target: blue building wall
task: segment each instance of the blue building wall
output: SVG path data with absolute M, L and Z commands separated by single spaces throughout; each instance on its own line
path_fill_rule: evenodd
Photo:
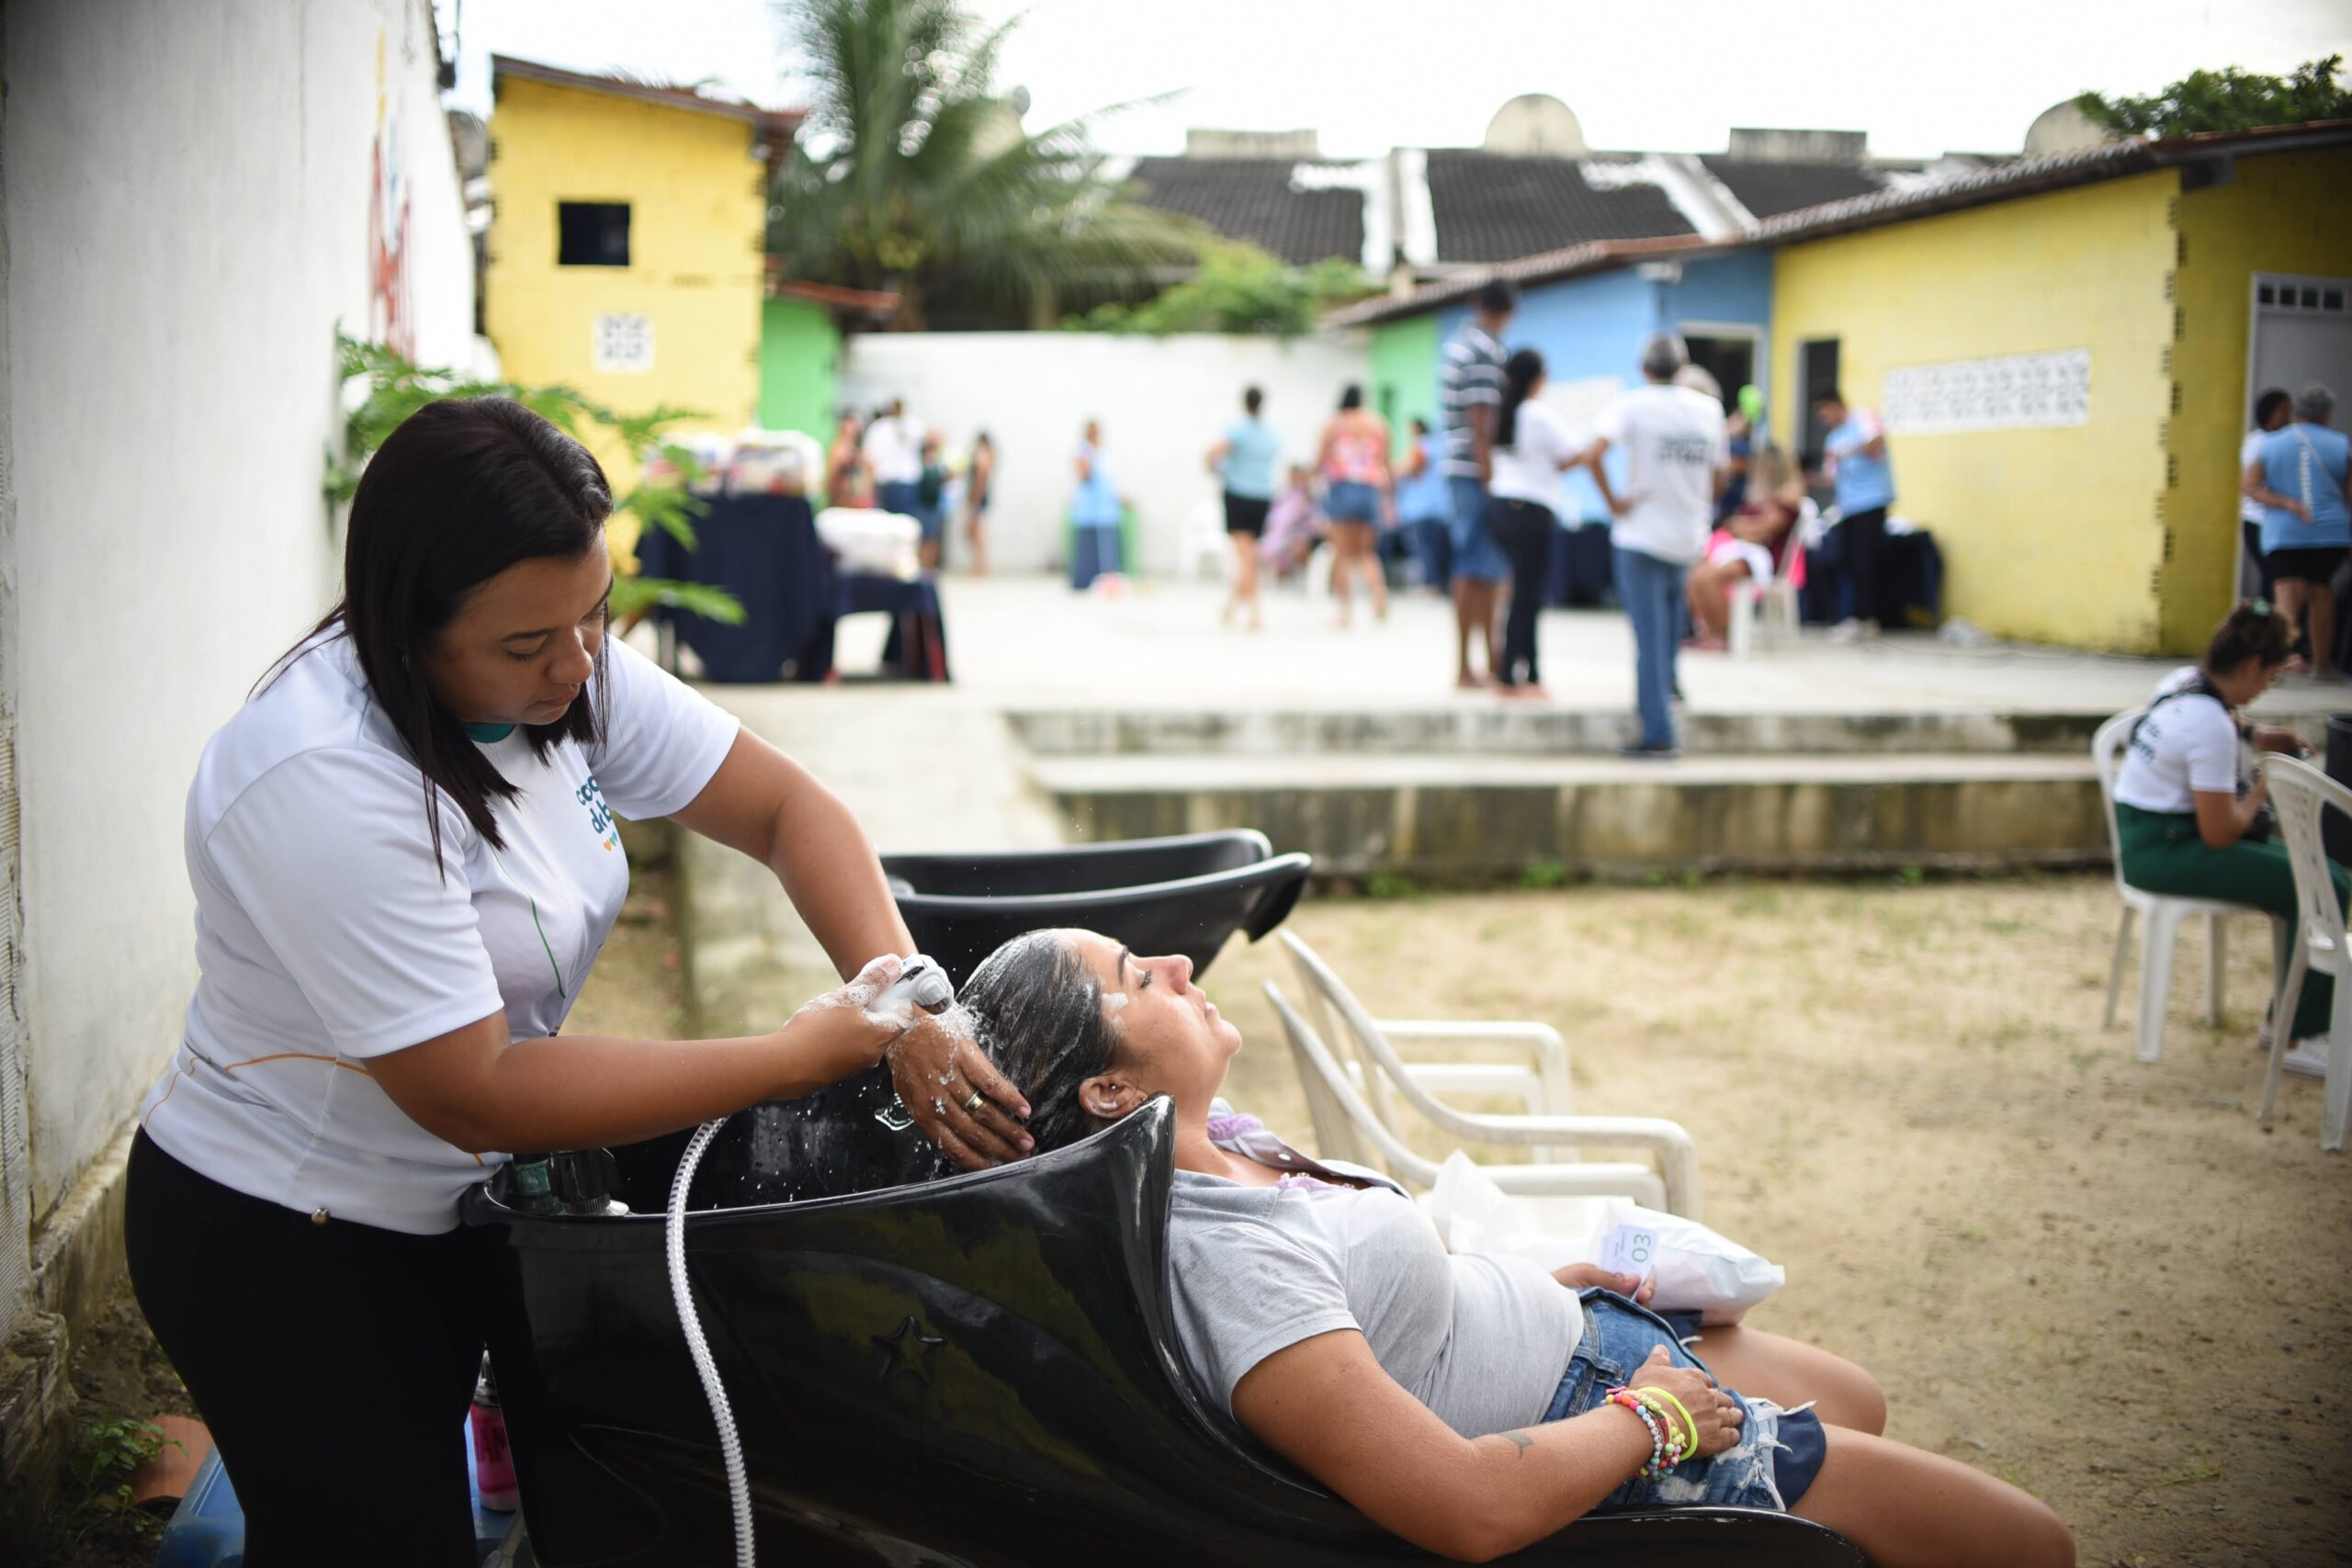
M 1639 380 L 1638 359 L 1643 340 L 1658 330 L 1703 333 L 1703 323 L 1753 327 L 1758 333 L 1755 384 L 1771 386 L 1769 358 L 1773 262 L 1770 253 L 1758 251 L 1685 259 L 1679 284 L 1652 283 L 1632 266 L 1528 288 L 1505 335 L 1506 351 L 1532 346 L 1544 355 L 1550 380 L 1566 383 L 1611 377 L 1631 386 Z M 1581 469 L 1569 477 L 1570 503 L 1586 520 L 1606 519 L 1597 488 Z M 1471 312 L 1466 303 L 1441 310 L 1439 342 L 1450 337 Z M 1619 477 L 1612 456 L 1611 478 Z

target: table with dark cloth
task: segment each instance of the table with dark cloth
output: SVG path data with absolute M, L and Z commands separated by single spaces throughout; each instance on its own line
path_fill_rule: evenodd
M 816 533 L 811 507 L 804 497 L 766 494 L 705 497 L 708 510 L 694 521 L 697 545 L 689 551 L 660 529 L 649 528 L 638 542 L 637 554 L 642 574 L 723 588 L 741 603 L 746 615 L 741 624 L 729 626 L 683 610 L 662 607 L 655 613 L 697 657 L 710 681 L 756 684 L 779 681 L 786 662 L 798 655 L 820 627 L 830 630 L 837 592 L 835 573 Z
M 867 612 L 893 614 L 894 626 L 883 660 L 910 679 L 947 679 L 944 625 L 934 583 L 839 572 L 817 535 L 811 507 L 804 497 L 761 493 L 704 497 L 708 510 L 694 521 L 697 545 L 689 551 L 659 529 L 648 529 L 636 548 L 642 574 L 723 588 L 743 605 L 745 619 L 738 626 L 721 625 L 687 611 L 661 607 L 654 613 L 700 660 L 709 681 L 736 683 L 767 683 L 785 679 L 788 664 L 796 680 L 822 681 L 833 671 L 833 632 L 841 616 Z
M 884 666 L 912 681 L 948 681 L 949 676 L 941 604 L 934 580 L 926 577 L 909 581 L 890 577 L 838 574 L 831 613 L 812 635 L 796 661 L 796 680 L 822 682 L 832 673 L 834 634 L 839 618 L 860 613 L 888 613 L 894 617 L 881 657 Z

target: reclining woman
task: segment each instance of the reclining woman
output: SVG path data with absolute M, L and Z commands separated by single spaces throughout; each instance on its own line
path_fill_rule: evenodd
M 1838 1529 L 1884 1568 L 1973 1563 L 2025 1568 L 2074 1563 L 2074 1544 L 2064 1523 L 2034 1497 L 1960 1463 L 1883 1439 L 1884 1400 L 1867 1372 L 1826 1352 L 1745 1326 L 1707 1328 L 1703 1360 L 1678 1343 L 1675 1326 L 1617 1291 L 1635 1283 L 1579 1264 L 1553 1275 L 1519 1258 L 1447 1253 L 1431 1223 L 1396 1190 L 1211 1127 L 1211 1109 L 1241 1037 L 1196 986 L 1185 957 L 1139 958 L 1101 934 L 1062 930 L 1018 937 L 984 961 L 962 991 L 978 1040 L 1033 1106 L 1028 1127 L 1040 1152 L 1078 1141 L 1166 1093 L 1177 1110 L 1176 1175 L 1169 1225 L 1179 1336 L 1194 1371 L 1246 1429 L 1385 1528 L 1427 1551 L 1479 1562 L 1525 1548 L 1593 1509 L 1712 1505 L 1783 1508 Z M 1673 1464 L 1668 1442 L 1694 1427 L 1698 1458 Z

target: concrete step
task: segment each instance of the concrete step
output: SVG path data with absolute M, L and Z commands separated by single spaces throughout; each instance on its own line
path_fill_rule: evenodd
M 1381 708 L 1230 708 L 1047 706 L 1016 708 L 1006 715 L 1022 744 L 1039 757 L 1210 754 L 1288 757 L 1363 752 L 1548 756 L 1611 754 L 1627 738 L 1629 716 L 1623 704 L 1592 708 L 1473 701 L 1453 705 Z M 1684 744 L 1694 755 L 1985 754 L 2084 755 L 2105 711 L 1997 711 L 1980 709 L 1905 712 L 1699 710 L 1680 715 Z
M 1306 850 L 1324 872 L 1354 877 L 1384 873 L 1433 880 L 1516 877 L 1531 866 L 1555 863 L 1573 874 L 1620 876 L 1708 869 L 1858 871 L 1908 866 L 1994 868 L 2077 865 L 2103 861 L 2109 853 L 2095 775 L 2086 752 L 2070 755 L 1695 755 L 1675 763 L 1521 755 L 1150 755 L 1036 758 L 1031 771 L 1075 840 L 1099 840 L 1244 826 L 1264 829 L 1279 851 Z

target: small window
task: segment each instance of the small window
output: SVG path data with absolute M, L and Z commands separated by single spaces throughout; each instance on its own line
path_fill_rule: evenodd
M 2319 303 L 2318 291 L 2315 288 L 2305 287 L 2301 291 L 2301 303 L 2304 309 L 2316 309 Z
M 629 237 L 631 207 L 626 203 L 559 202 L 560 265 L 628 267 L 630 264 Z
M 2263 305 L 2273 305 L 2277 303 L 2277 289 L 2267 283 L 2258 286 L 2257 296 L 2258 302 Z
M 2345 295 L 2341 290 L 2330 289 L 2324 292 L 2322 298 L 2323 309 L 2332 312 L 2341 312 L 2345 308 Z

